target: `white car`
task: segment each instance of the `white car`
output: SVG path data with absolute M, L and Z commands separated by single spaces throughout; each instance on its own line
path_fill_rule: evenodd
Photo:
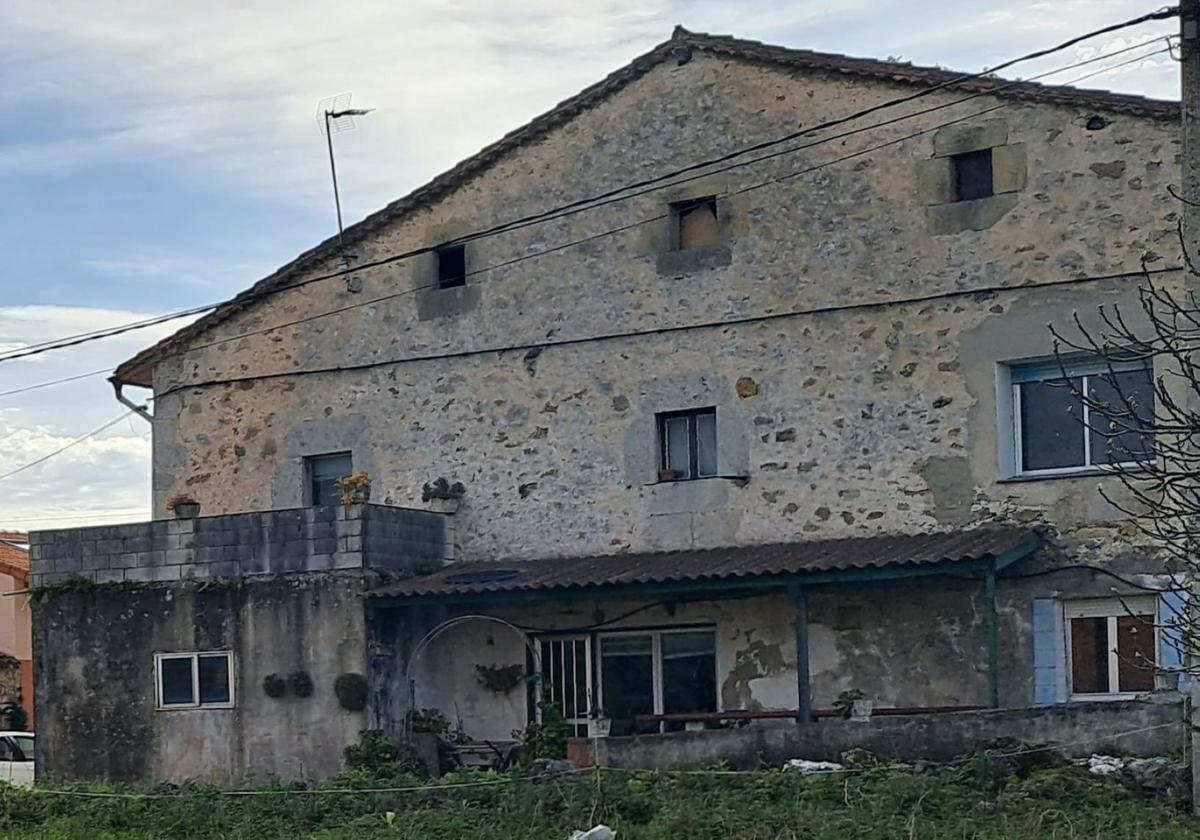
M 0 782 L 26 787 L 32 786 L 34 782 L 34 732 L 0 731 Z

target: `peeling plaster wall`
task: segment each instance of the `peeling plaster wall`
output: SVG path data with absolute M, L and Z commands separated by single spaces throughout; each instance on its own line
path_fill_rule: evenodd
M 333 682 L 340 673 L 365 671 L 361 580 L 314 576 L 309 580 L 279 579 L 233 587 L 150 589 L 118 592 L 90 591 L 61 594 L 36 607 L 38 773 L 56 777 L 119 781 L 202 781 L 226 785 L 250 779 L 320 779 L 340 772 L 343 751 L 365 726 L 365 714 L 342 709 L 333 693 Z M 233 650 L 236 705 L 231 709 L 156 710 L 154 653 Z M 269 698 L 262 689 L 263 678 L 272 672 L 284 676 L 300 670 L 310 673 L 315 689 L 309 698 Z
M 934 156 L 934 133 L 777 184 L 723 198 L 719 214 L 730 259 L 662 271 L 663 221 L 470 277 L 471 301 L 418 302 L 406 291 L 429 281 L 431 257 L 361 271 L 359 293 L 339 279 L 315 283 L 243 312 L 155 370 L 155 500 L 186 490 L 213 513 L 288 507 L 302 498 L 303 456 L 348 448 L 373 477 L 378 502 L 418 505 L 421 484 L 439 476 L 464 481 L 468 493 L 458 518 L 461 556 L 472 558 L 565 556 L 948 528 L 997 517 L 1047 521 L 1067 531 L 1089 526 L 1122 540 L 1115 512 L 1101 501 L 1094 478 L 998 484 L 995 362 L 1049 353 L 1048 321 L 1132 295 L 1134 280 L 1037 289 L 1072 276 L 1135 272 L 1147 252 L 1174 263 L 1176 206 L 1164 190 L 1178 172 L 1172 126 L 1114 114 L 1102 131 L 1085 130 L 1088 113 L 1058 106 L 1010 102 L 986 118 L 1022 147 L 1029 173 L 1011 208 L 985 230 L 932 235 L 918 193 L 917 163 Z M 371 260 L 530 212 L 909 92 L 909 88 L 773 69 L 697 55 L 688 64 L 660 66 L 609 100 L 511 156 L 430 208 L 386 226 L 355 247 L 357 260 Z M 654 412 L 711 405 L 717 406 L 722 478 L 683 484 L 655 484 Z M 664 211 L 654 194 L 469 244 L 468 271 L 526 256 Z M 172 390 L 184 383 L 654 329 L 794 310 L 893 301 L 885 305 L 730 326 L 368 368 L 351 372 Z M 695 183 L 697 195 L 745 188 L 945 119 L 942 113 L 800 152 Z M 386 295 L 389 300 L 273 332 L 228 341 L 241 333 Z M 1021 289 L 905 303 L 898 300 L 1002 284 Z M 959 97 L 945 92 L 920 101 L 923 107 Z

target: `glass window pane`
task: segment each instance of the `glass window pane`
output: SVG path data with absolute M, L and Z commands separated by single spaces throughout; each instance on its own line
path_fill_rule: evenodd
M 716 708 L 715 651 L 715 634 L 710 631 L 664 634 L 661 638 L 662 663 L 663 713 L 715 712 Z
M 308 459 L 311 485 L 311 503 L 317 506 L 339 504 L 340 494 L 336 487 L 335 480 L 350 475 L 353 471 L 351 453 L 337 453 L 328 455 L 313 456 Z
M 699 476 L 713 476 L 717 474 L 717 451 L 716 418 L 715 412 L 710 412 L 697 415 L 696 419 L 697 429 L 697 471 Z
M 1079 378 L 1029 382 L 1020 385 L 1020 401 L 1022 466 L 1025 471 L 1085 466 L 1082 399 L 1077 395 L 1083 381 Z
M 223 654 L 219 656 L 201 656 L 198 663 L 200 704 L 207 704 L 228 703 L 230 699 L 229 658 Z
M 665 419 L 663 423 L 664 442 L 665 468 L 676 470 L 681 478 L 690 478 L 690 469 L 689 422 L 687 417 L 674 417 Z
M 187 657 L 160 659 L 161 693 L 163 705 L 170 705 L 191 704 L 195 702 L 194 688 L 192 681 L 192 657 Z
M 601 640 L 603 709 L 606 716 L 615 720 L 628 721 L 638 715 L 654 713 L 652 640 L 649 635 L 608 637 Z
M 1071 657 L 1072 691 L 1077 694 L 1096 693 L 1109 693 L 1109 650 L 1107 628 L 1108 619 L 1103 616 L 1071 619 Z
M 34 738 L 29 736 L 14 736 L 13 741 L 17 749 L 20 750 L 22 758 L 16 760 L 34 761 L 35 757 L 34 748 L 35 750 Z
M 1090 406 L 1089 428 L 1092 463 L 1126 463 L 1144 461 L 1153 453 L 1152 437 L 1140 435 L 1137 430 L 1146 428 L 1153 422 L 1155 401 L 1153 376 L 1149 368 L 1088 376 L 1088 393 L 1092 402 L 1111 407 L 1107 416 Z
M 1117 619 L 1117 644 L 1119 692 L 1141 692 L 1154 690 L 1154 668 L 1156 661 L 1155 620 L 1153 615 L 1130 616 L 1121 614 Z

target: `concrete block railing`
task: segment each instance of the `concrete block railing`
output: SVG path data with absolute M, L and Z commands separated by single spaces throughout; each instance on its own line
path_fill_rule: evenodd
M 171 581 L 190 578 L 231 578 L 289 573 L 371 569 L 402 571 L 453 559 L 453 518 L 439 513 L 378 505 L 362 504 L 346 506 L 330 506 L 36 532 L 30 534 L 31 586 L 37 586 L 79 576 L 96 583 Z

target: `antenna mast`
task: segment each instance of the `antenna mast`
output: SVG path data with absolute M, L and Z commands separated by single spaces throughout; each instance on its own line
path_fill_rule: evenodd
M 319 101 L 317 109 L 318 123 L 326 137 L 338 228 L 339 250 L 344 246 L 343 236 L 344 230 L 332 134 L 355 129 L 354 117 L 368 114 L 375 109 L 350 109 L 351 93 L 344 93 Z M 343 262 L 347 259 L 343 253 Z

